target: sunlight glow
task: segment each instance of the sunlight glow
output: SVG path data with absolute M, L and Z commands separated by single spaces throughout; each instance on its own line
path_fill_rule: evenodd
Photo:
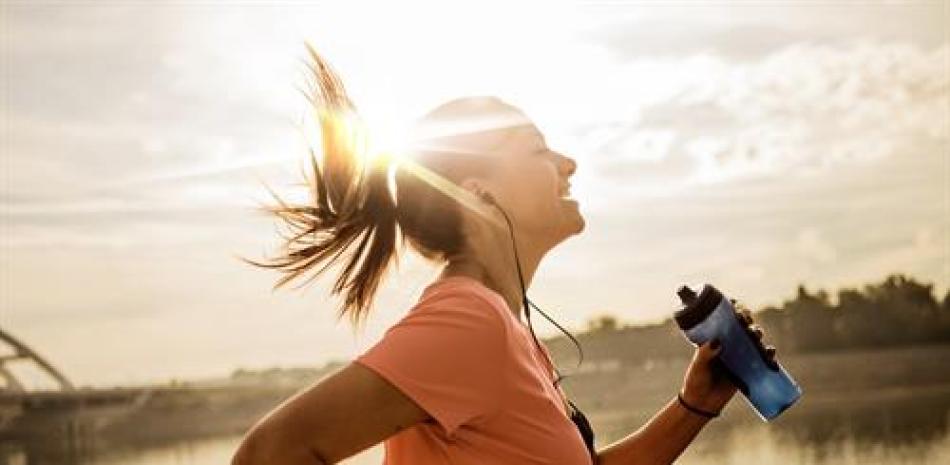
M 451 181 L 408 158 L 403 158 L 400 165 L 416 176 L 425 181 L 438 190 L 451 197 L 470 210 L 482 216 L 500 227 L 506 226 L 492 211 L 487 208 L 485 204 L 477 200 L 475 196 Z
M 388 174 L 391 185 L 394 169 L 403 168 L 469 209 L 501 227 L 505 224 L 488 208 L 473 195 L 453 182 L 413 160 L 411 156 L 412 150 L 421 148 L 434 149 L 434 145 L 422 142 L 451 135 L 455 132 L 459 133 L 503 127 L 517 123 L 500 118 L 493 118 L 489 121 L 463 125 L 439 124 L 433 133 L 426 132 L 423 139 L 413 139 L 405 124 L 377 118 L 371 123 L 354 113 L 345 113 L 316 110 L 317 117 L 313 124 L 301 125 L 307 144 L 324 164 L 326 150 L 342 150 L 356 158 L 355 168 L 366 173 L 384 163 L 391 162 L 391 169 Z M 452 151 L 451 147 L 439 146 L 441 150 Z M 462 152 L 461 148 L 455 147 L 453 151 Z

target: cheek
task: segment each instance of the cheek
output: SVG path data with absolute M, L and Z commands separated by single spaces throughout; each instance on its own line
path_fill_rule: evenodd
M 553 217 L 559 214 L 560 200 L 556 197 L 557 186 L 551 182 L 551 177 L 549 173 L 545 173 L 535 168 L 534 172 L 526 170 L 514 180 L 510 198 L 517 204 L 519 222 L 531 230 L 550 228 Z
M 553 166 L 546 162 L 539 159 L 530 159 L 517 166 L 511 171 L 512 177 L 510 185 L 516 188 L 519 194 L 537 200 L 549 199 L 557 196 L 558 186 L 558 175 Z

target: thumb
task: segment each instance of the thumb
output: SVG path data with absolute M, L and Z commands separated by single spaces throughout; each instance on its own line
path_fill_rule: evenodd
M 700 356 L 705 360 L 710 360 L 716 357 L 720 353 L 722 349 L 720 341 L 717 339 L 712 339 L 700 346 L 699 352 Z

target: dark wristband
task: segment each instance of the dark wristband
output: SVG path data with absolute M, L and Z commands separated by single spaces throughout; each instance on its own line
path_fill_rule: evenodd
M 679 403 L 685 408 L 691 412 L 706 418 L 715 418 L 719 416 L 719 412 L 709 412 L 705 410 L 698 408 L 688 404 L 684 399 L 680 391 L 677 396 Z

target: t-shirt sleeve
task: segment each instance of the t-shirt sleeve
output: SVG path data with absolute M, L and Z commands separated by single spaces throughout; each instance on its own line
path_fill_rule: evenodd
M 459 426 L 482 416 L 488 416 L 500 408 L 506 361 L 506 328 L 497 309 L 484 298 L 461 288 L 446 290 L 418 303 L 398 322 L 386 331 L 382 339 L 354 360 L 375 371 L 414 401 L 442 426 L 447 436 L 451 437 Z

